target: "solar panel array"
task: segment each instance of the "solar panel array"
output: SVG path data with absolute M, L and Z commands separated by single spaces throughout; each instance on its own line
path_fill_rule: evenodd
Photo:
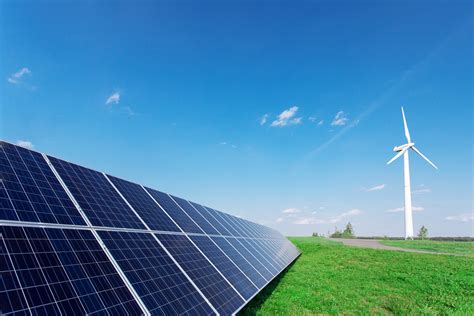
M 299 251 L 285 238 L 273 229 L 146 187 L 5 142 L 0 141 L 0 314 L 30 315 L 35 314 L 59 315 L 82 314 L 135 315 L 173 315 L 177 314 L 222 315 L 235 314 L 272 280 L 299 256 Z

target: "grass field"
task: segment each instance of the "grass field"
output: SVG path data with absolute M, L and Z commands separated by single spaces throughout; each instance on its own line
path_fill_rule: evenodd
M 390 246 L 394 246 L 404 248 L 423 250 L 441 253 L 450 253 L 457 254 L 474 255 L 474 242 L 462 242 L 442 241 L 420 240 L 384 240 L 380 243 Z
M 347 247 L 339 243 L 313 237 L 289 238 L 303 253 L 292 266 L 251 301 L 241 314 L 246 315 L 284 315 L 345 314 L 349 315 L 362 314 L 395 314 L 399 315 L 414 314 L 445 314 L 474 315 L 474 258 L 469 257 L 425 254 Z

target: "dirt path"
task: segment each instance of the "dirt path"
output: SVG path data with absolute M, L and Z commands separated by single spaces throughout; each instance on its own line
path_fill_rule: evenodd
M 381 244 L 379 240 L 365 239 L 351 239 L 333 238 L 329 238 L 332 240 L 341 242 L 345 245 L 349 246 L 366 248 L 379 249 L 396 251 L 420 253 L 450 255 L 459 255 L 464 256 L 460 254 L 442 253 L 422 250 L 414 249 L 410 249 L 391 246 L 386 246 L 388 245 Z

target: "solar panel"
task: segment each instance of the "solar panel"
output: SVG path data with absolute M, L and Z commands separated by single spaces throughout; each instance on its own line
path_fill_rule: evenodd
M 226 236 L 232 236 L 232 235 L 215 217 L 210 214 L 207 208 L 201 205 L 196 203 L 190 202 L 194 207 L 196 211 L 212 225 L 221 235 Z
M 207 234 L 214 235 L 219 235 L 219 233 L 209 221 L 199 213 L 193 205 L 189 202 L 183 199 L 173 196 L 171 196 L 174 201 L 185 211 L 188 216 L 192 218 L 195 223 Z
M 143 187 L 137 184 L 111 176 L 107 176 L 120 192 L 149 227 L 154 230 L 181 232 L 179 228 L 162 209 L 158 206 L 144 189 Z
M 267 282 L 267 281 L 264 277 L 248 259 L 247 259 L 236 249 L 223 237 L 210 237 L 228 257 L 234 262 L 257 287 L 259 289 L 263 287 Z
M 214 265 L 234 287 L 242 296 L 245 299 L 249 299 L 258 289 L 253 283 L 234 263 L 208 236 L 190 236 L 192 240 L 202 252 Z
M 90 221 L 94 226 L 115 227 L 143 229 L 145 228 L 123 200 L 110 184 L 102 173 L 80 166 L 53 157 L 47 156 L 68 188 Z
M 91 232 L 83 230 L 55 229 L 49 229 L 29 227 L 14 227 L 0 226 L 2 239 L 1 256 L 2 260 L 1 271 L 2 279 L 0 293 L 2 314 L 16 313 L 35 314 L 61 314 L 65 315 L 76 314 L 104 313 L 119 314 L 138 314 L 142 312 L 137 303 L 110 262 Z M 8 277 L 8 281 L 2 277 Z
M 224 315 L 236 313 L 277 275 L 299 256 L 299 251 L 283 236 L 270 228 L 137 184 L 33 151 L 0 141 L 0 314 L 30 315 L 35 314 L 61 315 L 78 314 L 136 315 L 141 314 L 188 314 L 209 315 L 218 313 Z
M 212 315 L 213 311 L 205 300 L 157 242 L 152 234 L 146 233 L 99 231 L 99 235 L 136 290 L 151 313 L 173 315 L 189 313 L 187 314 Z
M 63 224 L 85 225 L 86 224 L 49 167 L 41 154 L 16 146 L 4 142 L 0 142 L 0 166 L 1 170 L 0 193 L 0 219 L 6 220 L 36 222 Z
M 259 254 L 255 253 L 254 249 L 247 248 L 242 242 L 235 238 L 227 237 L 226 240 L 243 256 L 244 256 L 247 261 L 251 263 L 254 268 L 268 281 L 273 278 L 274 274 L 268 266 L 269 264 L 262 259 Z
M 243 304 L 244 300 L 225 278 L 219 272 L 215 267 L 211 265 L 203 254 L 188 240 L 186 236 L 174 235 L 157 234 L 158 238 L 197 285 L 219 313 L 226 314 L 231 314 Z
M 184 232 L 193 233 L 197 233 L 202 234 L 204 233 L 195 223 L 178 205 L 168 194 L 155 190 L 149 188 L 145 188 L 155 200 L 173 219 Z

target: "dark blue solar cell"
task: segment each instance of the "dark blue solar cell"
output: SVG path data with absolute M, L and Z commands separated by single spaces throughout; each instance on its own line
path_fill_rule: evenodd
M 179 232 L 181 231 L 165 212 L 163 211 L 140 185 L 108 175 L 109 178 L 143 220 L 152 230 L 173 231 Z
M 9 313 L 24 312 L 26 307 L 31 314 L 64 315 L 114 312 L 118 314 L 138 314 L 143 313 L 91 232 L 79 230 L 48 229 L 27 227 L 12 227 L 2 226 L 0 229 L 3 242 L 2 257 L 10 263 L 4 267 L 7 271 L 6 276 L 14 276 L 16 280 L 10 279 L 0 291 L 1 297 L 7 297 L 0 301 L 2 313 Z M 26 304 L 18 297 L 20 291 Z
M 207 220 L 221 235 L 226 236 L 232 236 L 232 234 L 208 211 L 208 209 L 201 205 L 196 203 L 190 202 L 195 208 L 199 214 Z
M 238 239 L 231 237 L 226 237 L 225 239 L 243 256 L 244 256 L 247 261 L 250 262 L 253 267 L 268 281 L 272 279 L 275 274 L 267 268 L 268 263 L 264 262 L 261 262 L 255 253 L 254 249 L 247 249 Z
M 145 188 L 153 197 L 156 201 L 178 225 L 184 232 L 193 233 L 198 233 L 202 234 L 204 233 L 194 222 L 178 205 L 168 194 L 155 190 L 149 188 Z
M 204 254 L 244 298 L 247 300 L 257 291 L 257 288 L 250 280 L 226 255 L 208 236 L 192 236 L 190 237 L 193 241 Z
M 102 173 L 83 167 L 53 157 L 47 156 L 70 191 L 92 224 L 94 226 L 115 227 L 141 229 L 146 229 L 138 218 L 115 190 Z
M 190 242 L 186 236 L 181 235 L 155 234 L 159 239 L 190 277 L 203 293 L 219 313 L 227 315 L 231 314 L 244 304 L 244 301 L 230 285 L 207 260 L 198 249 Z
M 84 225 L 86 224 L 41 154 L 27 149 L 0 141 L 0 219 L 9 220 L 63 224 Z
M 223 237 L 210 237 L 229 258 L 245 273 L 259 289 L 263 287 L 267 282 L 266 280 L 248 260 L 241 254 Z
M 135 233 L 98 231 L 99 235 L 121 268 L 150 312 L 154 314 L 176 315 L 181 314 L 210 315 L 214 313 L 212 309 L 168 255 L 150 233 Z
M 186 212 L 188 216 L 192 218 L 197 225 L 207 234 L 216 235 L 220 235 L 218 231 L 210 224 L 208 220 L 201 215 L 188 201 L 174 196 L 172 196 L 176 203 L 178 203 L 181 208 Z

